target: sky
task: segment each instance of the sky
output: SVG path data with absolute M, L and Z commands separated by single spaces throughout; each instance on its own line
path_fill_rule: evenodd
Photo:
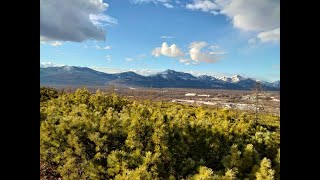
M 149 0 L 40 0 L 40 63 L 43 67 L 67 65 L 89 67 L 102 72 L 113 73 L 128 71 L 133 71 L 139 74 L 148 75 L 169 69 L 190 73 L 194 75 L 230 76 L 237 75 L 268 81 L 280 80 L 280 0 Z

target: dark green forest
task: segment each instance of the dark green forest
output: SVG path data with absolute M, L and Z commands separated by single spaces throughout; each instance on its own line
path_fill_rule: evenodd
M 167 179 L 172 180 L 176 179 L 197 180 L 234 180 L 239 179 L 276 180 L 280 179 L 280 117 L 267 114 L 259 114 L 256 122 L 255 115 L 248 112 L 177 104 L 165 102 L 137 101 L 132 101 L 114 94 L 99 91 L 92 93 L 85 89 L 79 89 L 74 92 L 63 92 L 50 88 L 41 87 L 40 92 L 40 173 L 41 179 L 87 179 L 146 180 Z

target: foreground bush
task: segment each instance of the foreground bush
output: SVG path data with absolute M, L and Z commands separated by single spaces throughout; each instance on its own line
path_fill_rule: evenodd
M 130 102 L 114 94 L 108 95 L 99 91 L 92 95 L 86 89 L 80 89 L 73 93 L 64 93 L 41 104 L 40 153 L 42 163 L 50 165 L 55 168 L 54 172 L 64 179 L 186 179 L 194 180 L 215 179 L 279 179 L 280 167 L 280 150 L 279 117 L 268 115 L 261 116 L 258 124 L 254 123 L 253 115 L 245 113 L 226 110 L 215 110 L 208 108 L 186 106 L 170 103 Z

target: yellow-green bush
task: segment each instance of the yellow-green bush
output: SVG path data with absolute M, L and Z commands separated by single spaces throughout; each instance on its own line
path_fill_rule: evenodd
M 254 115 L 243 112 L 237 112 L 229 110 L 216 110 L 208 108 L 194 107 L 170 103 L 154 102 L 131 102 L 114 94 L 110 95 L 99 91 L 92 95 L 86 89 L 80 89 L 73 93 L 61 93 L 58 97 L 52 98 L 41 104 L 40 151 L 41 161 L 56 167 L 55 171 L 64 179 L 191 179 L 239 179 L 274 178 L 278 179 L 280 170 L 280 151 L 279 118 L 275 118 L 268 115 L 261 115 L 257 125 L 253 122 Z

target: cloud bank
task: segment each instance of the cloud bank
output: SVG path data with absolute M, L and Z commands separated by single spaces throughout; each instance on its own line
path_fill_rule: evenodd
M 89 39 L 100 40 L 105 40 L 105 36 L 106 32 L 99 26 L 107 22 L 113 24 L 118 22 L 115 19 L 102 13 L 110 6 L 101 0 L 40 0 L 40 41 L 66 41 L 81 42 Z
M 258 32 L 258 34 L 256 38 L 262 42 L 278 42 L 280 39 L 280 0 L 193 0 L 193 2 L 186 5 L 186 8 L 192 10 L 198 10 L 209 13 L 218 14 L 222 14 L 228 17 L 231 21 L 234 27 L 240 29 L 240 30 Z M 251 39 L 251 44 L 253 41 Z

